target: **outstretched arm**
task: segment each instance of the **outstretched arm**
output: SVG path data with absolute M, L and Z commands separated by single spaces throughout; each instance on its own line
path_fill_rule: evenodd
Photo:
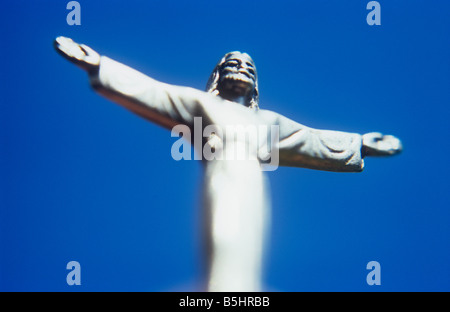
M 303 167 L 322 170 L 348 172 L 358 172 L 363 170 L 364 164 L 363 158 L 369 156 L 388 156 L 398 154 L 402 149 L 400 140 L 390 135 L 383 135 L 379 133 L 370 133 L 363 135 L 338 131 L 320 130 L 307 127 L 300 124 L 283 116 L 279 115 L 278 120 L 280 127 L 280 138 L 279 145 L 280 165 Z
M 96 91 L 133 112 L 149 120 L 169 129 L 178 124 L 192 125 L 194 116 L 199 113 L 202 105 L 216 99 L 207 93 L 192 88 L 175 86 L 159 82 L 131 68 L 104 56 L 100 55 L 86 45 L 76 43 L 68 37 L 58 37 L 54 43 L 56 51 L 70 61 L 84 70 L 89 74 L 91 84 Z

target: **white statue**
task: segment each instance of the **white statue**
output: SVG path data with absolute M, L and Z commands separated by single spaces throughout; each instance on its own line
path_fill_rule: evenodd
M 234 52 L 226 54 L 217 65 L 208 82 L 206 92 L 186 87 L 175 86 L 159 82 L 133 69 L 97 53 L 87 46 L 78 44 L 68 38 L 58 37 L 55 41 L 55 49 L 69 60 L 88 72 L 92 86 L 99 93 L 142 117 L 170 130 L 177 125 L 185 125 L 194 131 L 194 119 L 201 116 L 203 130 L 208 124 L 224 128 L 230 125 L 278 126 L 278 141 L 271 145 L 264 144 L 249 137 L 227 134 L 227 139 L 213 134 L 203 142 L 213 148 L 219 146 L 224 152 L 245 147 L 252 155 L 244 160 L 222 159 L 204 160 L 204 204 L 208 273 L 206 289 L 210 291 L 261 291 L 262 262 L 270 212 L 269 192 L 266 187 L 264 173 L 261 169 L 262 155 L 275 150 L 279 153 L 279 165 L 301 167 L 322 170 L 346 172 L 359 172 L 363 170 L 365 156 L 384 156 L 398 154 L 401 150 L 401 142 L 395 137 L 378 133 L 361 134 L 313 129 L 302 125 L 275 112 L 259 109 L 259 94 L 256 69 L 252 59 L 246 53 Z

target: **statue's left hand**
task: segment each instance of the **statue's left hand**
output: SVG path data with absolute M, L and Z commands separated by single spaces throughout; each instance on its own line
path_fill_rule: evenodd
M 397 138 L 391 135 L 383 135 L 377 132 L 368 133 L 363 135 L 363 145 L 362 149 L 363 157 L 368 156 L 388 156 L 397 154 L 402 151 L 402 146 L 401 141 Z
M 79 44 L 75 42 L 71 39 L 66 37 L 61 36 L 56 38 L 54 42 L 54 46 L 57 52 L 70 61 L 76 65 L 89 72 L 98 70 L 100 62 L 100 55 L 89 47 L 83 44 Z

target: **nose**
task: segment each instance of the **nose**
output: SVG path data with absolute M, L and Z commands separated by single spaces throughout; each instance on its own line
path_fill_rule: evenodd
M 240 67 L 238 68 L 252 68 L 252 66 L 249 62 L 241 61 L 238 66 Z
M 247 62 L 243 63 L 240 64 L 240 67 L 243 68 L 247 71 L 253 75 L 255 75 L 255 72 L 254 67 L 251 63 Z

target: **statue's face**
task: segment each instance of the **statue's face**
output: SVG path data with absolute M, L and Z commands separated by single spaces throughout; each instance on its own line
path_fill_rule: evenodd
M 253 92 L 256 84 L 256 74 L 254 62 L 247 53 L 234 52 L 230 54 L 222 65 L 219 72 L 220 78 L 218 86 L 220 90 L 234 96 L 245 96 Z

